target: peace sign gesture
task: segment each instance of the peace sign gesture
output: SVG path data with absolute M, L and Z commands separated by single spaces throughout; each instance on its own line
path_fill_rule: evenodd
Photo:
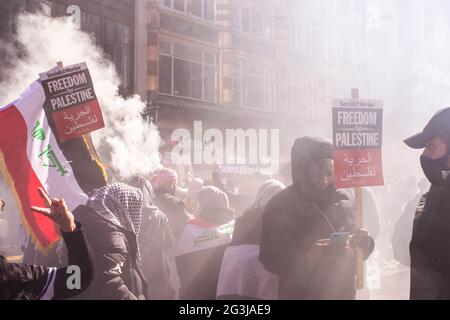
M 52 220 L 57 223 L 63 232 L 73 232 L 76 227 L 73 214 L 69 211 L 64 200 L 65 199 L 53 198 L 51 200 L 42 188 L 38 188 L 39 195 L 44 201 L 46 208 L 32 206 L 30 209 L 46 216 Z

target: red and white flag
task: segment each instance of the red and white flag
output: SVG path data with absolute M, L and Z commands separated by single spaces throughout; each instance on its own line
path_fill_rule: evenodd
M 38 186 L 44 189 L 54 198 L 64 198 L 71 211 L 81 204 L 85 204 L 88 198 L 76 181 L 71 166 L 63 154 L 49 125 L 43 106 L 46 99 L 41 83 L 35 80 L 17 100 L 5 106 L 0 106 L 0 169 L 8 181 L 11 188 L 16 197 L 22 217 L 22 221 L 26 229 L 35 241 L 38 249 L 44 252 L 60 239 L 55 224 L 48 218 L 30 210 L 30 206 L 45 206 L 37 191 Z
M 221 266 L 217 288 L 217 297 L 238 296 L 254 299 L 271 300 L 278 300 L 278 293 L 279 281 L 278 276 L 267 271 L 259 260 L 260 246 L 256 245 L 244 244 L 245 245 L 229 246 L 225 251 Z
M 196 218 L 188 222 L 181 236 L 177 247 L 175 251 L 175 259 L 179 280 L 180 278 L 180 299 L 209 300 L 216 298 L 217 288 L 217 284 L 224 251 L 231 241 L 235 222 L 234 220 L 226 224 L 218 226 L 210 223 L 200 218 Z

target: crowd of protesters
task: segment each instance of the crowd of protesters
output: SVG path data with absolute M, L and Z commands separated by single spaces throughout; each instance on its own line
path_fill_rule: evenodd
M 33 211 L 46 215 L 60 227 L 64 242 L 49 254 L 39 256 L 31 241 L 22 247 L 25 257 L 22 263 L 13 263 L 0 255 L 0 299 L 103 299 L 107 300 L 164 299 L 355 299 L 356 249 L 361 249 L 364 259 L 369 258 L 375 248 L 376 239 L 385 229 L 382 220 L 384 206 L 377 204 L 375 191 L 364 189 L 364 228 L 355 227 L 354 194 L 334 187 L 333 145 L 323 138 L 305 136 L 296 140 L 291 151 L 291 185 L 286 185 L 273 177 L 259 177 L 258 187 L 253 192 L 253 202 L 244 211 L 239 208 L 239 193 L 226 182 L 217 164 L 212 168 L 209 179 L 191 177 L 182 187 L 175 169 L 163 168 L 146 176 L 135 175 L 124 181 L 113 182 L 91 189 L 87 203 L 69 211 L 63 199 L 53 199 L 41 189 L 37 190 L 47 207 L 31 207 Z M 447 174 L 450 151 L 449 147 L 450 107 L 435 115 L 422 132 L 404 141 L 412 148 L 424 148 L 421 163 L 425 174 L 432 186 L 428 194 L 425 180 L 418 184 L 407 182 L 404 193 L 406 198 L 394 211 L 390 229 L 394 258 L 411 267 L 411 299 L 450 299 L 449 281 L 448 218 Z M 79 265 L 81 277 L 79 285 L 73 290 L 67 288 L 68 277 L 67 266 Z M 2 215 L 8 214 L 8 204 L 1 200 Z

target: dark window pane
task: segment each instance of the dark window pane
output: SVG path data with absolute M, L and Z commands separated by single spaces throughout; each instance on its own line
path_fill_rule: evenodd
M 114 63 L 120 79 L 121 80 L 121 84 L 119 88 L 119 92 L 124 95 L 131 94 L 132 76 L 131 61 L 132 63 L 131 51 L 132 53 L 130 34 L 130 27 L 110 20 L 106 20 L 105 35 L 105 50 L 106 52 Z
M 214 0 L 204 0 L 204 18 L 208 20 L 213 21 L 214 19 Z
M 0 38 L 7 38 L 12 31 L 12 16 L 11 12 L 9 12 L 7 8 L 0 7 Z
M 233 77 L 233 103 L 237 105 L 242 105 L 241 97 L 242 93 L 241 82 L 241 78 L 240 74 L 236 74 L 236 72 Z
M 266 90 L 265 109 L 268 111 L 273 111 L 274 105 L 274 83 L 271 81 L 267 81 L 266 84 Z
M 159 52 L 162 53 L 169 55 L 171 55 L 171 47 L 170 43 L 162 41 L 160 41 L 159 44 Z
M 67 14 L 67 5 L 63 5 L 58 3 L 52 2 L 51 5 L 51 15 L 54 17 L 59 17 L 66 16 Z M 82 13 L 83 15 L 83 10 Z
M 177 95 L 189 97 L 191 91 L 190 86 L 191 88 L 191 64 L 192 63 L 177 59 L 174 59 L 174 94 Z
M 239 0 L 234 0 L 232 4 L 232 26 L 237 29 L 240 29 L 241 22 L 240 19 L 240 7 Z
M 192 14 L 198 17 L 202 17 L 202 0 L 192 0 Z
M 263 14 L 262 9 L 255 7 L 253 8 L 252 21 L 252 32 L 256 35 L 260 37 L 262 37 L 264 33 L 263 28 Z
M 215 85 L 216 81 L 215 76 L 215 68 L 207 66 L 205 66 L 204 69 L 204 100 L 209 101 L 215 101 Z
M 98 16 L 93 15 L 83 11 L 81 13 L 81 30 L 90 34 L 95 37 L 97 43 L 100 43 L 101 35 L 101 18 Z
M 243 72 L 247 74 L 254 75 L 263 78 L 264 76 L 264 67 L 262 64 L 252 61 L 246 60 L 248 61 L 243 62 Z
M 263 79 L 247 76 L 243 76 L 243 96 L 244 102 L 243 100 L 244 105 L 254 108 L 263 108 L 264 104 L 264 83 Z
M 271 11 L 267 11 L 265 16 L 264 23 L 264 37 L 267 39 L 272 39 L 273 29 L 272 16 Z
M 172 84 L 172 59 L 173 58 L 161 55 L 159 57 L 160 66 L 159 64 L 159 91 L 162 93 L 171 94 L 172 92 L 171 88 Z
M 201 63 L 202 61 L 202 50 L 196 47 L 192 47 L 185 45 L 179 44 L 175 44 L 174 47 L 174 56 L 178 58 L 190 60 L 195 61 Z
M 204 53 L 204 63 L 208 65 L 215 66 L 215 54 L 211 53 L 206 53 L 208 52 Z
M 191 63 L 192 68 L 191 79 L 191 89 L 192 87 L 191 97 L 197 99 L 202 99 L 202 65 L 200 64 L 195 63 Z
M 250 32 L 250 11 L 248 7 L 242 6 L 241 9 L 241 30 L 246 32 Z
M 185 12 L 185 0 L 174 0 L 174 9 Z

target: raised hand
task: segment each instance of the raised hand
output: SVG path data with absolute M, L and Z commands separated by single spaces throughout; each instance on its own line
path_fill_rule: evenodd
M 64 200 L 65 199 L 53 198 L 51 200 L 42 188 L 38 188 L 38 192 L 40 196 L 44 201 L 46 208 L 32 206 L 30 209 L 46 216 L 58 224 L 62 231 L 67 232 L 73 232 L 76 227 L 73 214 L 69 211 Z

